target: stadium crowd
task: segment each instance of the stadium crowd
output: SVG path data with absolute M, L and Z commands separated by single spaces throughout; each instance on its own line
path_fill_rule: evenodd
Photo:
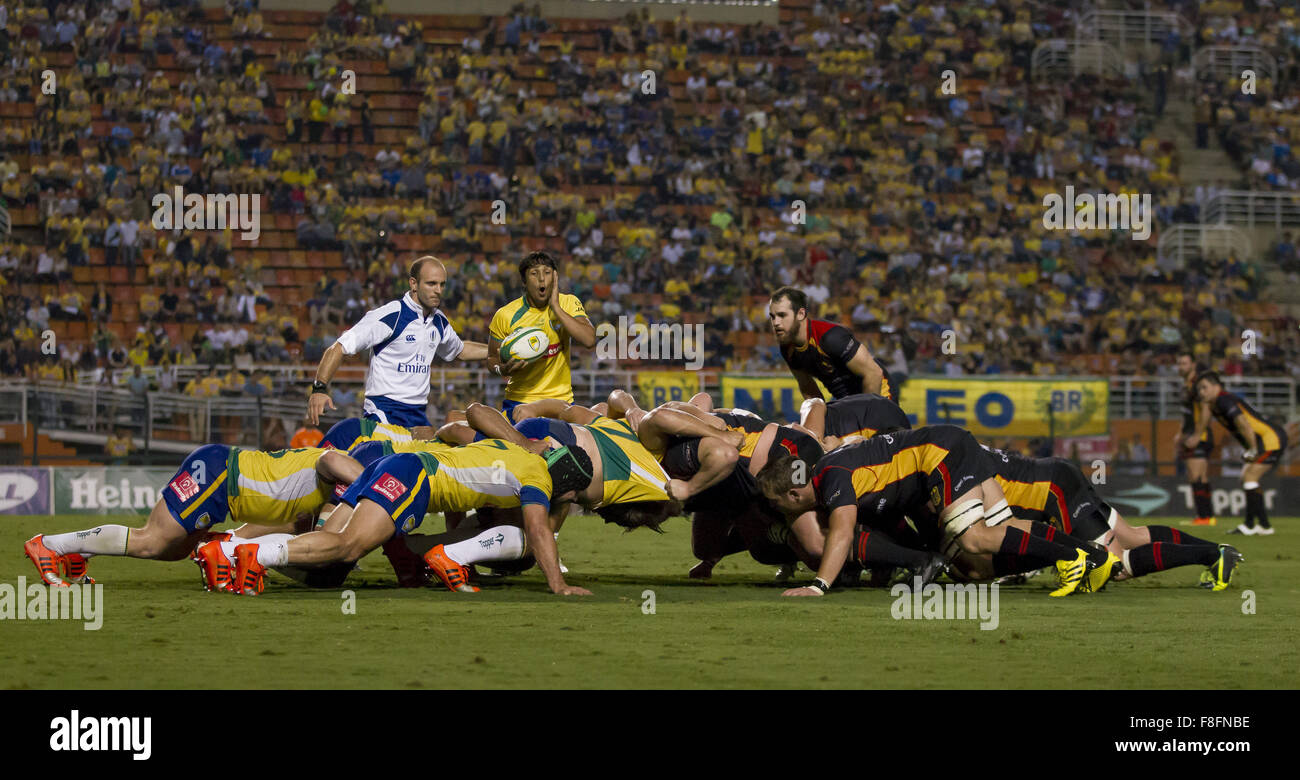
M 1263 290 L 1259 259 L 1230 256 L 1187 270 L 1160 265 L 1152 241 L 1132 241 L 1124 231 L 1044 231 L 1042 197 L 1071 183 L 1079 190 L 1152 193 L 1160 227 L 1186 218 L 1196 196 L 1180 187 L 1177 148 L 1152 134 L 1157 115 L 1149 84 L 1090 76 L 1032 81 L 1028 63 L 1035 44 L 1073 29 L 1072 10 L 1014 0 L 951 7 L 923 2 L 819 3 L 789 26 L 771 27 L 652 21 L 635 13 L 597 30 L 594 58 L 525 6 L 454 42 L 373 2 L 338 2 L 303 42 L 277 41 L 256 2 L 229 2 L 220 18 L 207 17 L 197 3 L 148 0 L 52 4 L 29 0 L 0 7 L 0 102 L 33 103 L 33 121 L 5 122 L 0 176 L 9 208 L 37 207 L 40 227 L 16 232 L 0 245 L 4 333 L 0 343 L 0 373 L 67 381 L 74 371 L 108 367 L 311 362 L 361 313 L 405 289 L 403 237 L 450 261 L 445 310 L 462 337 L 484 339 L 490 313 L 519 294 L 512 259 L 537 241 L 557 244 L 568 283 L 595 321 L 704 322 L 709 364 L 740 371 L 781 366 L 766 324 L 766 292 L 785 283 L 806 288 L 820 317 L 851 324 L 896 373 L 1145 373 L 1189 342 L 1202 360 L 1240 374 L 1240 337 Z M 296 246 L 331 258 L 301 309 L 282 301 L 266 251 L 249 251 L 231 231 L 158 231 L 151 225 L 151 197 L 179 185 L 194 191 L 262 193 L 269 215 L 293 215 Z M 1222 29 L 1201 9 L 1198 39 L 1256 38 L 1286 56 L 1283 82 L 1296 86 L 1294 13 L 1261 10 L 1246 24 Z M 410 123 L 380 116 L 369 91 L 344 91 L 344 71 L 365 60 L 378 62 L 416 98 Z M 1283 319 L 1264 332 L 1253 374 L 1300 373 L 1300 342 L 1293 322 Z M 1234 144 L 1249 155 L 1271 143 L 1270 184 L 1294 186 L 1285 121 L 1270 129 L 1256 122 Z M 60 340 L 60 364 L 37 360 L 42 332 L 66 320 L 87 322 L 87 340 Z M 127 267 L 128 287 L 74 279 L 101 252 L 106 265 Z M 76 67 L 59 72 L 54 95 L 40 88 L 51 54 L 71 51 Z M 1270 107 L 1233 99 L 1220 135 Z M 1296 248 L 1288 237 L 1273 252 L 1284 268 L 1296 270 Z M 240 393 L 257 385 L 236 369 L 222 388 Z M 960 360 L 942 354 L 941 334 L 956 331 Z M 125 306 L 135 332 L 111 327 Z M 505 204 L 504 224 L 490 218 L 496 200 Z M 958 87 L 944 90 L 944 70 L 953 69 Z

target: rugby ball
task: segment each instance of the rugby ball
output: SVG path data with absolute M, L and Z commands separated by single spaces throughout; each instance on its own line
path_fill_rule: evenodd
M 502 362 L 508 363 L 517 360 L 531 361 L 546 354 L 550 346 L 549 338 L 545 332 L 535 327 L 526 327 L 515 331 L 506 337 L 500 347 L 500 355 Z

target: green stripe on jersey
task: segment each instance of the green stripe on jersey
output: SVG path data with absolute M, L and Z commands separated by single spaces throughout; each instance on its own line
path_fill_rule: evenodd
M 625 452 L 603 431 L 587 427 L 596 443 L 601 458 L 603 471 L 603 481 L 629 480 L 631 476 L 631 461 Z
M 228 498 L 233 498 L 238 496 L 239 492 L 239 469 L 238 464 L 240 448 L 234 447 L 230 447 L 226 468 L 227 474 L 227 490 Z

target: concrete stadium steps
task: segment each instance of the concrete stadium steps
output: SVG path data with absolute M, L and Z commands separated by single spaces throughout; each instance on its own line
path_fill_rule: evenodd
M 36 433 L 35 452 L 38 458 L 46 465 L 88 466 L 95 465 L 95 461 L 88 459 L 74 448 L 53 439 L 45 433 Z M 29 424 L 12 423 L 0 425 L 0 448 L 16 446 L 20 449 L 20 454 L 24 462 L 30 463 L 33 450 L 33 426 Z M 100 451 L 104 448 L 101 440 Z
M 1221 148 L 1212 129 L 1209 135 L 1207 149 L 1196 149 L 1195 138 L 1194 106 L 1189 99 L 1182 97 L 1175 98 L 1171 95 L 1166 105 L 1165 115 L 1155 124 L 1154 135 L 1176 141 L 1180 164 L 1179 177 L 1185 191 L 1193 191 L 1198 184 L 1222 183 L 1230 186 L 1245 179 L 1243 172 Z

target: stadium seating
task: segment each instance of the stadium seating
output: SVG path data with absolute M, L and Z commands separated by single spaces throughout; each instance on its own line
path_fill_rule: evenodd
M 236 37 L 241 6 L 175 9 L 174 53 L 149 55 L 117 45 L 41 46 L 43 5 L 27 2 L 11 15 L 0 85 L 20 99 L 0 101 L 0 118 L 24 120 L 3 142 L 17 197 L 8 199 L 15 231 L 3 248 L 7 321 L 65 293 L 38 269 L 41 251 L 65 257 L 81 245 L 86 264 L 69 263 L 68 279 L 89 304 L 96 280 L 110 283 L 112 317 L 52 320 L 86 368 L 106 364 L 112 338 L 128 348 L 141 334 L 142 310 L 174 284 L 193 307 L 229 319 L 241 284 L 256 301 L 247 346 L 222 349 L 203 342 L 213 320 L 165 318 L 166 342 L 142 335 L 153 360 L 178 360 L 182 343 L 200 360 L 229 360 L 242 350 L 261 360 L 334 336 L 353 315 L 402 289 L 401 267 L 418 253 L 438 253 L 455 271 L 446 308 L 463 337 L 484 338 L 487 313 L 519 293 L 511 266 L 526 250 L 553 250 L 594 317 L 706 322 L 729 348 L 726 369 L 747 370 L 775 365 L 777 357 L 764 317 L 764 291 L 789 282 L 809 288 L 822 316 L 852 323 L 879 353 L 906 352 L 913 372 L 940 371 L 938 336 L 953 327 L 968 346 L 964 372 L 1060 373 L 1136 369 L 1190 341 L 1209 361 L 1218 361 L 1249 325 L 1279 347 L 1263 368 L 1280 372 L 1297 346 L 1261 292 L 1256 258 L 1229 258 L 1217 273 L 1158 268 L 1150 242 L 1115 241 L 1106 231 L 1051 234 L 1041 229 L 1042 199 L 1067 177 L 1081 188 L 1151 192 L 1164 222 L 1183 199 L 1174 144 L 1153 136 L 1145 85 L 1085 76 L 1063 83 L 1031 81 L 1026 56 L 1036 41 L 1068 31 L 1068 18 L 1026 3 L 952 9 L 943 17 L 922 3 L 897 3 L 898 13 L 851 2 L 843 12 L 798 0 L 782 3 L 780 31 L 715 24 L 593 20 L 427 16 L 397 19 L 266 9 L 262 37 Z M 224 175 L 230 191 L 262 194 L 261 236 L 249 243 L 228 231 L 193 269 L 165 265 L 166 236 L 144 239 L 134 270 L 108 263 L 105 234 L 116 195 L 90 167 L 111 161 L 154 186 L 134 182 L 130 195 L 142 204 L 191 172 L 211 190 Z M 310 127 L 286 128 L 287 104 L 334 99 L 346 68 L 355 72 L 357 94 L 346 101 L 352 143 L 336 142 L 331 119 L 312 143 Z M 158 116 L 142 113 L 155 72 L 168 84 L 157 102 L 198 118 L 169 158 L 150 144 L 167 144 Z M 473 149 L 468 137 L 500 116 L 509 125 L 509 164 L 498 159 L 490 139 Z M 207 44 L 249 51 L 246 65 L 222 76 L 205 58 Z M 101 40 L 166 19 L 147 1 L 138 21 L 122 13 Z M 94 50 L 114 69 L 140 68 L 139 90 L 95 73 Z M 266 138 L 272 157 L 261 164 L 233 142 L 247 134 Z M 394 76 L 392 59 L 418 41 L 424 54 L 406 76 Z M 57 95 L 41 95 L 39 73 L 47 67 L 61 75 Z M 229 99 L 256 97 L 259 80 L 268 91 L 258 107 L 230 110 Z M 957 95 L 943 92 L 938 74 L 950 66 L 961 76 Z M 393 175 L 383 180 L 377 156 L 390 150 L 402 159 Z M 266 324 L 270 304 L 286 307 L 296 325 Z M 333 238 L 303 240 L 305 218 L 329 228 Z M 648 98 L 638 79 L 646 68 L 663 75 Z M 508 203 L 504 227 L 487 219 L 498 198 Z M 108 4 L 89 3 L 80 38 Z M 193 26 L 203 37 L 191 55 L 183 33 Z M 791 224 L 796 200 L 807 204 L 806 224 Z M 519 46 L 505 50 L 509 24 L 521 27 Z M 373 142 L 362 127 L 362 101 L 369 101 Z M 68 216 L 48 216 L 72 192 Z M 314 292 L 323 276 L 334 281 L 324 299 Z M 201 104 L 186 98 L 197 87 L 210 92 Z M 880 324 L 910 337 L 881 336 Z M 495 108 L 474 128 L 474 112 Z

